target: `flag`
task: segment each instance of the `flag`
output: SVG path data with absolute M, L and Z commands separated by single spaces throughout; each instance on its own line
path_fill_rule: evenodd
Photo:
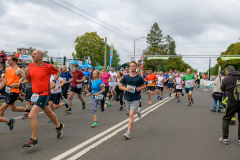
M 113 54 L 114 46 L 115 45 L 111 44 L 110 49 L 110 66 L 111 68 Z
M 143 64 L 144 58 L 142 54 L 141 59 L 141 66 L 143 72 Z

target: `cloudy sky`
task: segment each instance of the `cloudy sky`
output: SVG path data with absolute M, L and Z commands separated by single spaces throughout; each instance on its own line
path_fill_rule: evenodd
M 133 55 L 133 41 L 91 21 L 92 20 L 118 32 L 121 31 L 135 38 L 146 37 L 153 23 L 157 22 L 162 30 L 164 35 L 170 34 L 176 42 L 176 50 L 177 54 L 188 55 L 200 55 L 204 54 L 209 55 L 218 55 L 225 50 L 232 43 L 238 42 L 240 35 L 240 1 L 238 0 L 178 0 L 117 0 L 113 1 L 107 0 L 90 0 L 86 1 L 74 0 L 66 0 L 69 4 L 61 0 L 52 0 L 53 2 L 46 0 L 0 0 L 0 50 L 4 50 L 8 52 L 13 52 L 19 47 L 32 47 L 49 51 L 49 55 L 54 57 L 58 56 L 67 56 L 67 58 L 72 58 L 71 53 L 75 52 L 74 47 L 74 40 L 86 32 L 92 32 L 96 31 L 101 38 L 108 37 L 108 45 L 113 43 L 119 54 L 121 59 L 121 64 L 131 60 L 126 55 Z M 209 59 L 198 59 L 184 59 L 184 61 L 200 71 L 207 71 Z M 142 39 L 136 45 L 136 54 L 139 56 L 146 47 L 146 40 Z M 112 26 L 109 26 L 80 11 L 81 10 Z M 216 64 L 216 59 L 212 59 L 212 66 Z M 64 7 L 61 7 L 53 3 L 54 1 Z M 82 17 L 77 14 L 87 17 L 88 19 Z M 74 13 L 66 9 L 74 11 Z

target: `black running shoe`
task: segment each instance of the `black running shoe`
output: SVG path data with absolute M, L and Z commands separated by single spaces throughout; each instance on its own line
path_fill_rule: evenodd
M 82 105 L 82 109 L 85 110 L 85 102 L 83 102 Z
M 30 139 L 27 143 L 22 146 L 23 148 L 28 149 L 32 148 L 36 146 L 37 146 L 37 140 L 35 140 L 31 138 Z
M 194 104 L 193 98 L 192 100 L 191 98 L 191 103 Z
M 55 129 L 57 130 L 57 138 L 61 138 L 61 137 L 63 134 L 64 124 L 60 124 L 60 127 Z
M 189 102 L 188 106 L 191 106 L 191 102 Z

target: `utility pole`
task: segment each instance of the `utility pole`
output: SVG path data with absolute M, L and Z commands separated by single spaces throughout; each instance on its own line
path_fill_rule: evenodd
M 211 57 L 209 60 L 209 81 L 210 79 L 210 74 L 211 62 Z
M 133 61 L 135 61 L 135 39 L 134 42 L 134 56 Z
M 105 37 L 105 49 L 104 62 L 104 66 L 107 66 L 107 37 Z

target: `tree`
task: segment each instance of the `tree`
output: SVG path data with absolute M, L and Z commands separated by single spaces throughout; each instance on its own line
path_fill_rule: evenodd
M 89 32 L 91 33 L 86 32 L 84 35 L 80 36 L 77 37 L 75 41 L 75 46 L 76 54 L 72 53 L 73 58 L 76 59 L 82 60 L 83 58 L 87 59 L 87 57 L 90 57 L 92 67 L 97 65 L 97 62 L 102 62 L 100 61 L 104 60 L 104 54 L 105 44 L 104 39 L 99 37 L 96 32 Z

